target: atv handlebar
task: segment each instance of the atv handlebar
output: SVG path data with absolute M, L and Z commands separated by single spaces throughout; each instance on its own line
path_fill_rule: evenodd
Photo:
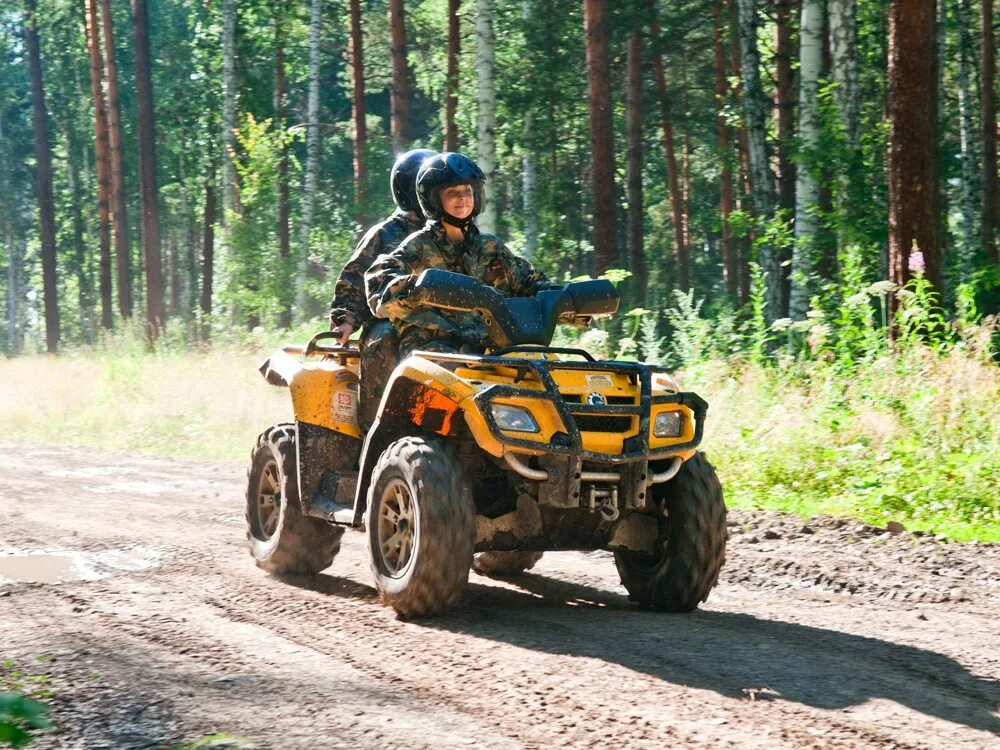
M 427 269 L 419 276 L 409 295 L 412 300 L 430 307 L 471 313 L 480 317 L 487 329 L 494 344 L 501 347 L 524 344 L 549 345 L 557 323 L 604 314 L 612 314 L 618 309 L 619 295 L 611 282 L 601 279 L 570 283 L 560 288 L 542 290 L 533 297 L 504 297 L 496 288 L 478 283 L 473 277 L 437 269 Z

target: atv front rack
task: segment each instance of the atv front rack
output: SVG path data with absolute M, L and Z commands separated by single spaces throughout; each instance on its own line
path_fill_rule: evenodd
M 596 361 L 582 350 L 529 346 L 505 348 L 493 354 L 478 356 L 422 351 L 412 352 L 452 370 L 460 366 L 471 367 L 504 367 L 518 370 L 515 384 L 531 373 L 543 384 L 545 390 L 519 388 L 513 385 L 496 384 L 473 396 L 492 435 L 500 444 L 534 453 L 541 449 L 553 454 L 578 457 L 582 461 L 613 465 L 666 459 L 680 452 L 697 447 L 701 441 L 708 404 L 692 391 L 652 396 L 652 374 L 668 372 L 665 368 L 630 362 Z M 624 373 L 640 385 L 639 403 L 630 405 L 616 404 L 597 405 L 570 403 L 564 399 L 551 375 L 551 370 L 579 370 Z M 490 402 L 499 398 L 543 399 L 553 404 L 567 431 L 556 433 L 548 444 L 512 437 L 501 431 L 494 418 Z M 639 433 L 624 440 L 623 452 L 614 455 L 584 450 L 582 436 L 574 418 L 576 414 L 606 416 L 639 416 Z M 651 406 L 677 403 L 691 409 L 695 423 L 694 436 L 690 440 L 650 451 L 649 444 Z M 519 352 L 579 354 L 589 361 L 578 362 L 505 356 Z

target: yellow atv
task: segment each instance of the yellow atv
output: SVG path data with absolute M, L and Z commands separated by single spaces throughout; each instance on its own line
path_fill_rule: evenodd
M 382 396 L 373 427 L 363 435 L 358 418 L 358 349 L 320 344 L 331 332 L 318 333 L 303 347 L 286 346 L 260 366 L 267 382 L 290 389 L 295 421 L 271 427 L 260 436 L 251 456 L 246 501 L 247 539 L 258 566 L 275 573 L 312 574 L 331 566 L 346 527 L 366 533 L 371 567 L 382 599 L 405 618 L 440 612 L 457 602 L 472 568 L 484 575 L 514 574 L 530 568 L 546 550 L 612 550 L 621 579 L 631 598 L 647 608 L 677 612 L 695 609 L 715 585 L 724 559 L 726 533 L 724 497 L 714 469 L 698 450 L 708 405 L 694 393 L 680 392 L 664 369 L 635 362 L 597 361 L 583 350 L 548 347 L 557 324 L 615 312 L 618 292 L 604 279 L 575 283 L 528 298 L 508 298 L 466 276 L 434 269 L 423 272 L 411 295 L 424 305 L 480 315 L 495 347 L 482 356 L 417 351 L 397 365 Z

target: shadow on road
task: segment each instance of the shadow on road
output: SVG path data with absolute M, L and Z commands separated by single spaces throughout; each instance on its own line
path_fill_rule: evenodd
M 548 653 L 597 658 L 677 684 L 712 690 L 731 697 L 779 698 L 825 709 L 839 709 L 882 697 L 926 714 L 1000 735 L 1000 720 L 992 713 L 1000 700 L 1000 682 L 974 676 L 953 659 L 927 650 L 838 631 L 735 613 L 700 611 L 680 616 L 639 611 L 625 597 L 610 592 L 529 573 L 509 580 L 518 590 L 471 583 L 465 607 L 423 622 L 426 627 L 464 633 Z

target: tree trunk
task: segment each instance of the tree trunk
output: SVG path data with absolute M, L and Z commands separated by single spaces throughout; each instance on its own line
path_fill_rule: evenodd
M 162 274 L 158 193 L 156 170 L 155 129 L 150 59 L 147 4 L 145 0 L 132 0 L 133 24 L 135 43 L 135 72 L 137 115 L 139 136 L 140 178 L 142 209 L 142 230 L 146 278 L 146 307 L 148 334 L 154 340 L 162 331 L 166 316 L 164 301 L 164 287 Z
M 1000 247 L 997 242 L 996 229 L 1000 222 L 1000 194 L 998 188 L 997 139 L 997 126 L 994 94 L 995 66 L 995 52 L 993 26 L 993 0 L 982 0 L 981 72 L 982 84 L 981 111 L 983 170 L 981 225 L 982 248 L 985 255 L 1000 264 Z
M 8 216 L 5 222 L 5 234 L 7 245 L 7 295 L 6 306 L 8 330 L 8 353 L 16 356 L 21 350 L 21 332 L 19 322 L 20 315 L 18 302 L 20 291 L 19 287 L 20 263 L 12 222 Z
M 963 281 L 968 278 L 981 236 L 977 231 L 976 223 L 978 206 L 977 185 L 979 174 L 975 156 L 976 143 L 971 85 L 974 74 L 972 19 L 968 0 L 957 0 L 957 13 L 959 32 L 959 65 L 958 70 L 959 124 L 961 167 L 960 195 L 961 219 L 961 243 L 959 253 L 959 278 Z
M 49 353 L 56 353 L 60 339 L 60 327 L 57 292 L 56 249 L 51 152 L 48 140 L 48 118 L 46 106 L 37 29 L 35 0 L 26 0 L 25 38 L 28 54 L 30 72 L 35 143 L 37 201 L 39 208 L 41 254 L 43 273 L 43 291 L 46 327 L 46 346 Z
M 650 18 L 650 34 L 654 45 L 653 54 L 653 68 L 660 111 L 662 143 L 667 167 L 667 180 L 671 205 L 674 253 L 678 277 L 678 287 L 686 293 L 690 287 L 690 271 L 689 250 L 685 243 L 684 228 L 685 222 L 682 196 L 674 144 L 673 131 L 665 73 L 661 50 L 660 30 L 654 2 L 648 1 L 647 8 Z
M 360 6 L 360 0 L 350 0 L 351 16 L 351 46 L 353 81 L 354 156 L 355 196 L 356 217 L 357 223 L 362 225 L 366 223 L 367 209 L 367 140 L 364 61 Z M 318 94 L 315 102 L 316 116 L 316 150 L 316 155 L 318 159 Z M 318 16 L 316 22 L 316 37 L 318 43 L 319 27 Z M 316 84 L 318 88 L 318 58 L 316 65 L 317 75 Z M 315 0 L 317 6 L 320 0 Z
M 584 19 L 590 134 L 593 205 L 593 243 L 595 258 L 595 270 L 599 275 L 609 268 L 616 258 L 615 235 L 615 168 L 609 71 L 607 0 L 584 0 Z
M 861 168 L 860 161 L 860 121 L 861 99 L 858 62 L 856 0 L 828 0 L 832 69 L 832 79 L 836 85 L 834 92 L 835 100 L 846 138 L 847 153 L 845 174 L 839 178 L 840 189 L 837 202 L 839 211 L 837 234 L 837 247 L 843 251 L 854 234 L 855 214 L 860 209 L 855 196 L 860 194 L 863 188 L 857 185 Z
M 777 186 L 778 207 L 792 213 L 795 209 L 795 186 L 796 182 L 795 167 L 791 158 L 794 136 L 793 129 L 795 104 L 794 95 L 792 63 L 794 44 L 794 36 L 790 16 L 798 0 L 775 0 L 775 51 L 774 56 L 776 85 L 774 95 L 776 138 Z
M 538 159 L 536 150 L 533 113 L 529 111 L 525 113 L 522 135 L 522 206 L 525 219 L 525 241 L 523 253 L 529 260 L 536 253 L 539 234 L 538 208 L 536 196 Z M 522 18 L 526 27 L 530 27 L 533 22 L 532 0 L 522 0 Z
M 458 151 L 458 135 L 455 117 L 457 106 L 458 76 L 458 59 L 460 51 L 460 43 L 459 12 L 460 0 L 448 0 L 448 52 L 445 88 L 444 127 L 444 143 L 443 147 L 445 151 Z
M 210 173 L 205 183 L 205 199 L 203 217 L 202 272 L 201 307 L 204 321 L 203 336 L 207 339 L 208 321 L 212 313 L 212 306 L 214 271 L 214 234 L 216 207 L 216 200 L 213 183 L 214 175 Z
M 499 188 L 495 181 L 495 120 L 496 98 L 495 75 L 494 0 L 477 0 L 475 25 L 476 45 L 475 62 L 478 86 L 477 119 L 477 161 L 485 176 L 489 189 L 486 194 L 485 204 L 476 223 L 483 231 L 491 233 L 496 232 L 496 207 Z
M 111 181 L 109 151 L 109 129 L 101 80 L 102 76 L 100 48 L 100 37 L 95 0 L 86 0 L 86 32 L 89 54 L 91 89 L 95 119 L 96 168 L 97 178 L 99 245 L 100 270 L 99 287 L 102 305 L 101 326 L 106 329 L 111 329 L 113 324 L 112 303 L 109 202 Z M 120 292 L 119 297 L 120 312 L 124 317 L 123 300 Z M 127 283 L 125 289 L 130 289 Z
M 628 38 L 626 104 L 626 138 L 627 144 L 626 167 L 626 191 L 628 210 L 628 268 L 632 273 L 636 302 L 643 307 L 646 300 L 647 277 L 644 253 L 644 226 L 642 168 L 642 74 L 643 38 L 640 31 L 633 31 Z
M 222 34 L 223 80 L 222 115 L 222 151 L 221 155 L 222 173 L 222 213 L 221 217 L 223 253 L 227 255 L 230 250 L 226 229 L 228 222 L 228 213 L 236 210 L 236 181 L 235 166 L 232 160 L 235 148 L 236 108 L 235 36 L 236 20 L 236 0 L 222 0 L 223 25 Z
M 284 29 L 286 8 L 284 0 L 278 0 L 274 12 L 275 72 L 274 113 L 276 126 L 283 135 L 287 131 L 286 110 L 285 36 Z M 287 144 L 283 142 L 278 167 L 278 216 L 277 233 L 280 257 L 286 274 L 291 253 L 290 238 L 290 199 L 288 174 L 289 170 L 289 149 Z M 290 328 L 292 321 L 292 307 L 294 294 L 290 295 L 287 283 L 282 290 L 281 309 L 279 315 L 279 325 L 283 328 Z
M 390 96 L 391 118 L 391 133 L 394 152 L 400 153 L 406 150 L 408 141 L 409 90 L 407 63 L 407 46 L 403 0 L 389 0 L 389 14 L 391 34 L 391 47 L 392 69 Z
M 309 77 L 307 108 L 306 160 L 298 257 L 296 265 L 295 288 L 295 317 L 299 323 L 307 318 L 307 303 L 306 286 L 309 258 L 309 242 L 318 173 L 319 141 L 319 51 L 321 24 L 321 0 L 312 0 L 311 9 L 310 34 Z M 355 183 L 354 196 L 356 216 L 359 212 L 361 190 L 359 179 L 359 170 L 364 164 L 363 153 L 358 146 L 359 135 L 356 131 L 354 141 L 354 169 Z M 356 0 L 351 0 L 352 28 L 352 43 L 354 33 L 355 13 L 358 9 Z M 364 132 L 364 103 L 362 98 L 361 128 Z M 356 36 L 360 37 L 360 19 Z M 357 52 L 353 43 L 352 49 L 356 58 Z M 357 110 L 354 123 L 358 122 Z
M 941 275 L 939 247 L 936 97 L 935 55 L 913 55 L 912 50 L 934 50 L 935 36 L 935 0 L 892 0 L 889 9 L 888 98 L 890 133 L 888 156 L 889 222 L 888 268 L 890 280 L 901 285 L 907 283 L 921 264 L 910 256 L 915 251 L 922 253 L 926 276 L 935 287 L 940 289 Z
M 738 274 L 736 254 L 729 219 L 734 207 L 733 196 L 733 186 L 729 132 L 724 111 L 727 99 L 726 69 L 722 38 L 721 7 L 722 0 L 718 0 L 713 6 L 713 31 L 715 74 L 716 124 L 720 165 L 720 243 L 723 265 L 723 273 L 727 295 L 734 299 L 738 296 Z
M 169 285 L 169 304 L 168 311 L 171 316 L 178 316 L 180 312 L 181 294 L 181 278 L 177 235 L 176 230 L 172 229 L 168 232 L 167 251 L 167 258 Z
M 799 108 L 799 163 L 796 176 L 795 241 L 793 252 L 789 304 L 790 318 L 803 321 L 809 308 L 809 301 L 813 288 L 814 254 L 820 229 L 818 217 L 819 203 L 818 155 L 821 125 L 818 107 L 818 84 L 822 65 L 823 13 L 822 0 L 803 0 L 800 25 Z
M 108 99 L 107 105 L 108 148 L 110 168 L 110 206 L 114 230 L 119 312 L 125 318 L 130 318 L 133 313 L 132 286 L 132 265 L 130 231 L 127 216 L 127 198 L 125 189 L 120 105 L 117 80 L 117 65 L 115 53 L 113 22 L 109 0 L 100 0 L 104 37 L 104 57 Z
M 741 49 L 745 118 L 747 132 L 753 211 L 759 226 L 764 226 L 772 220 L 774 212 L 774 184 L 769 166 L 766 136 L 765 100 L 760 79 L 760 61 L 757 43 L 757 0 L 738 0 L 740 45 Z M 767 307 L 765 311 L 766 318 L 771 321 L 783 316 L 781 269 L 779 265 L 776 249 L 764 244 L 760 247 L 760 267 L 766 278 L 766 289 Z

